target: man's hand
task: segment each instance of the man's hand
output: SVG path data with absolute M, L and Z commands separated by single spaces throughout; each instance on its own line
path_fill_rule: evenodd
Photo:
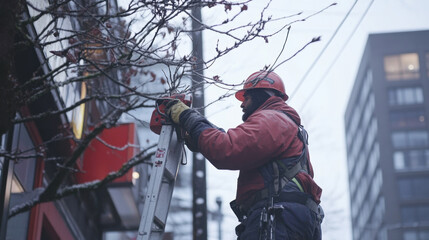
M 175 124 L 179 124 L 180 118 L 180 114 L 184 111 L 188 109 L 189 109 L 189 107 L 178 99 L 177 99 L 169 101 L 166 105 L 165 113 L 166 111 L 166 113 L 171 119 Z

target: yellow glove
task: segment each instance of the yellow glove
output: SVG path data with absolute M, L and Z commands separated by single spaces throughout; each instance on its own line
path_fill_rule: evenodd
M 179 124 L 180 116 L 181 113 L 186 110 L 190 108 L 189 107 L 179 100 L 176 99 L 171 101 L 166 104 L 166 113 L 171 119 L 174 123 Z

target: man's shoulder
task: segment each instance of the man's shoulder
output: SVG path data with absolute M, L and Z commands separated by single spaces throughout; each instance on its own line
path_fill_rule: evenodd
M 274 109 L 261 109 L 257 111 L 256 110 L 255 115 L 261 114 L 259 115 L 268 116 L 274 116 L 272 115 L 280 116 L 284 116 L 285 114 L 282 110 Z
M 291 114 L 278 109 L 263 109 L 256 112 L 250 116 L 248 120 L 255 121 L 269 122 L 269 123 L 273 122 L 277 125 L 288 126 L 296 126 L 299 122 L 299 115 L 297 120 L 292 119 L 293 114 L 292 116 Z M 253 115 L 255 119 L 250 119 Z

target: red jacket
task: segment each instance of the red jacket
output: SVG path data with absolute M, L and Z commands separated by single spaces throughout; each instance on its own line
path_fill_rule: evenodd
M 218 169 L 240 170 L 237 189 L 237 204 L 247 199 L 254 193 L 264 187 L 264 179 L 257 169 L 271 160 L 276 159 L 281 159 L 300 155 L 303 148 L 303 144 L 297 136 L 298 131 L 298 127 L 294 122 L 300 123 L 300 118 L 296 111 L 288 105 L 280 98 L 275 96 L 270 98 L 255 111 L 246 121 L 235 128 L 229 129 L 226 133 L 216 128 L 208 128 L 203 130 L 198 138 L 199 151 Z M 309 160 L 309 174 L 301 172 L 296 177 L 300 182 L 305 192 L 310 193 L 318 204 L 319 203 L 322 190 L 313 180 L 313 169 Z M 285 114 L 280 111 L 286 111 L 295 121 L 293 121 Z

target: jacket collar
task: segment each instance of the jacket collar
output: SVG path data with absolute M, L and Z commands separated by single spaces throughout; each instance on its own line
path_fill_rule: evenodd
M 272 110 L 281 111 L 287 113 L 289 117 L 293 118 L 293 119 L 296 123 L 301 124 L 301 120 L 299 115 L 298 114 L 295 109 L 294 109 L 290 106 L 280 97 L 276 96 L 271 96 L 273 97 L 268 98 L 252 115 L 257 112 L 264 110 Z

